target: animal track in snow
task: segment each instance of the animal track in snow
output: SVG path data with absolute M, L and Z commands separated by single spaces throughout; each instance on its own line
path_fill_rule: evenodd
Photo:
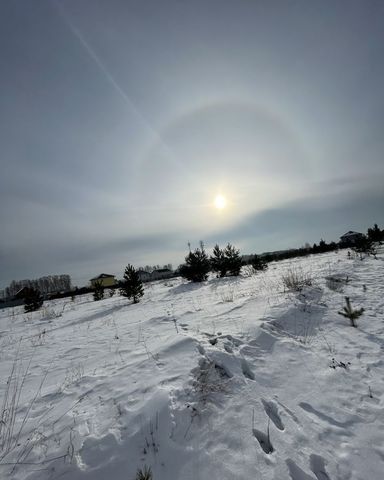
M 262 403 L 264 407 L 265 411 L 268 416 L 279 430 L 283 431 L 284 430 L 284 426 L 280 416 L 278 412 L 278 409 L 276 405 L 273 401 L 267 401 L 263 399 L 262 398 Z

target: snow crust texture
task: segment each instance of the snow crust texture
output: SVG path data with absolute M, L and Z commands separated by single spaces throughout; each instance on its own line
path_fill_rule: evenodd
M 46 302 L 42 311 L 26 314 L 20 308 L 0 310 L 0 478 L 20 480 L 68 479 L 73 480 L 135 480 L 138 468 L 150 467 L 155 480 L 255 479 L 260 480 L 382 480 L 384 475 L 384 254 L 380 253 L 377 258 L 349 259 L 346 250 L 269 264 L 267 272 L 235 278 L 212 278 L 201 284 L 188 284 L 179 278 L 147 284 L 142 302 L 132 305 L 125 298 L 114 296 L 95 303 L 90 296 Z M 295 292 L 284 288 L 283 275 L 293 270 L 311 280 Z M 355 328 L 340 314 L 348 295 L 353 308 L 365 308 Z

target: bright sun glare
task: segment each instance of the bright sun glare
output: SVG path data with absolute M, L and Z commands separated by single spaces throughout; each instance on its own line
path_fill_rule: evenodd
M 227 202 L 226 198 L 222 195 L 221 196 L 220 194 L 215 197 L 214 204 L 217 209 L 221 209 L 220 210 L 225 208 L 227 204 Z

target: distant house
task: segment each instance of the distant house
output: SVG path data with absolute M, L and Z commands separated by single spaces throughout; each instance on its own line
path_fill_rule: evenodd
M 103 287 L 111 287 L 116 285 L 117 283 L 114 275 L 111 275 L 103 273 L 98 276 L 91 279 L 90 280 L 91 286 L 95 288 L 96 283 L 100 283 Z
M 151 280 L 157 280 L 170 278 L 174 276 L 174 272 L 171 270 L 167 268 L 162 268 L 164 269 L 160 269 L 154 270 L 151 274 Z
M 148 272 L 142 269 L 136 270 L 139 277 L 142 282 L 147 282 L 151 280 L 151 273 Z
M 348 231 L 348 232 L 341 236 L 340 239 L 340 245 L 345 246 L 352 246 L 354 245 L 360 240 L 364 237 L 364 234 L 357 232 L 352 231 Z

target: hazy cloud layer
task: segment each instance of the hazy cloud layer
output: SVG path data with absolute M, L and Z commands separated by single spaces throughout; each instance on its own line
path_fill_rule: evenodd
M 0 143 L 1 147 L 0 202 L 0 288 L 15 279 L 53 273 L 70 273 L 80 283 L 103 270 L 120 274 L 125 263 L 181 263 L 188 241 L 233 241 L 248 251 L 278 249 L 324 239 L 335 239 L 346 229 L 365 230 L 372 222 L 383 222 L 384 143 L 382 134 L 384 121 L 384 63 L 382 54 L 384 5 L 383 1 L 286 1 L 262 2 L 214 0 L 181 1 L 87 0 L 3 0 L 0 4 Z M 228 197 L 229 209 L 219 214 L 212 207 L 213 196 L 219 191 Z

